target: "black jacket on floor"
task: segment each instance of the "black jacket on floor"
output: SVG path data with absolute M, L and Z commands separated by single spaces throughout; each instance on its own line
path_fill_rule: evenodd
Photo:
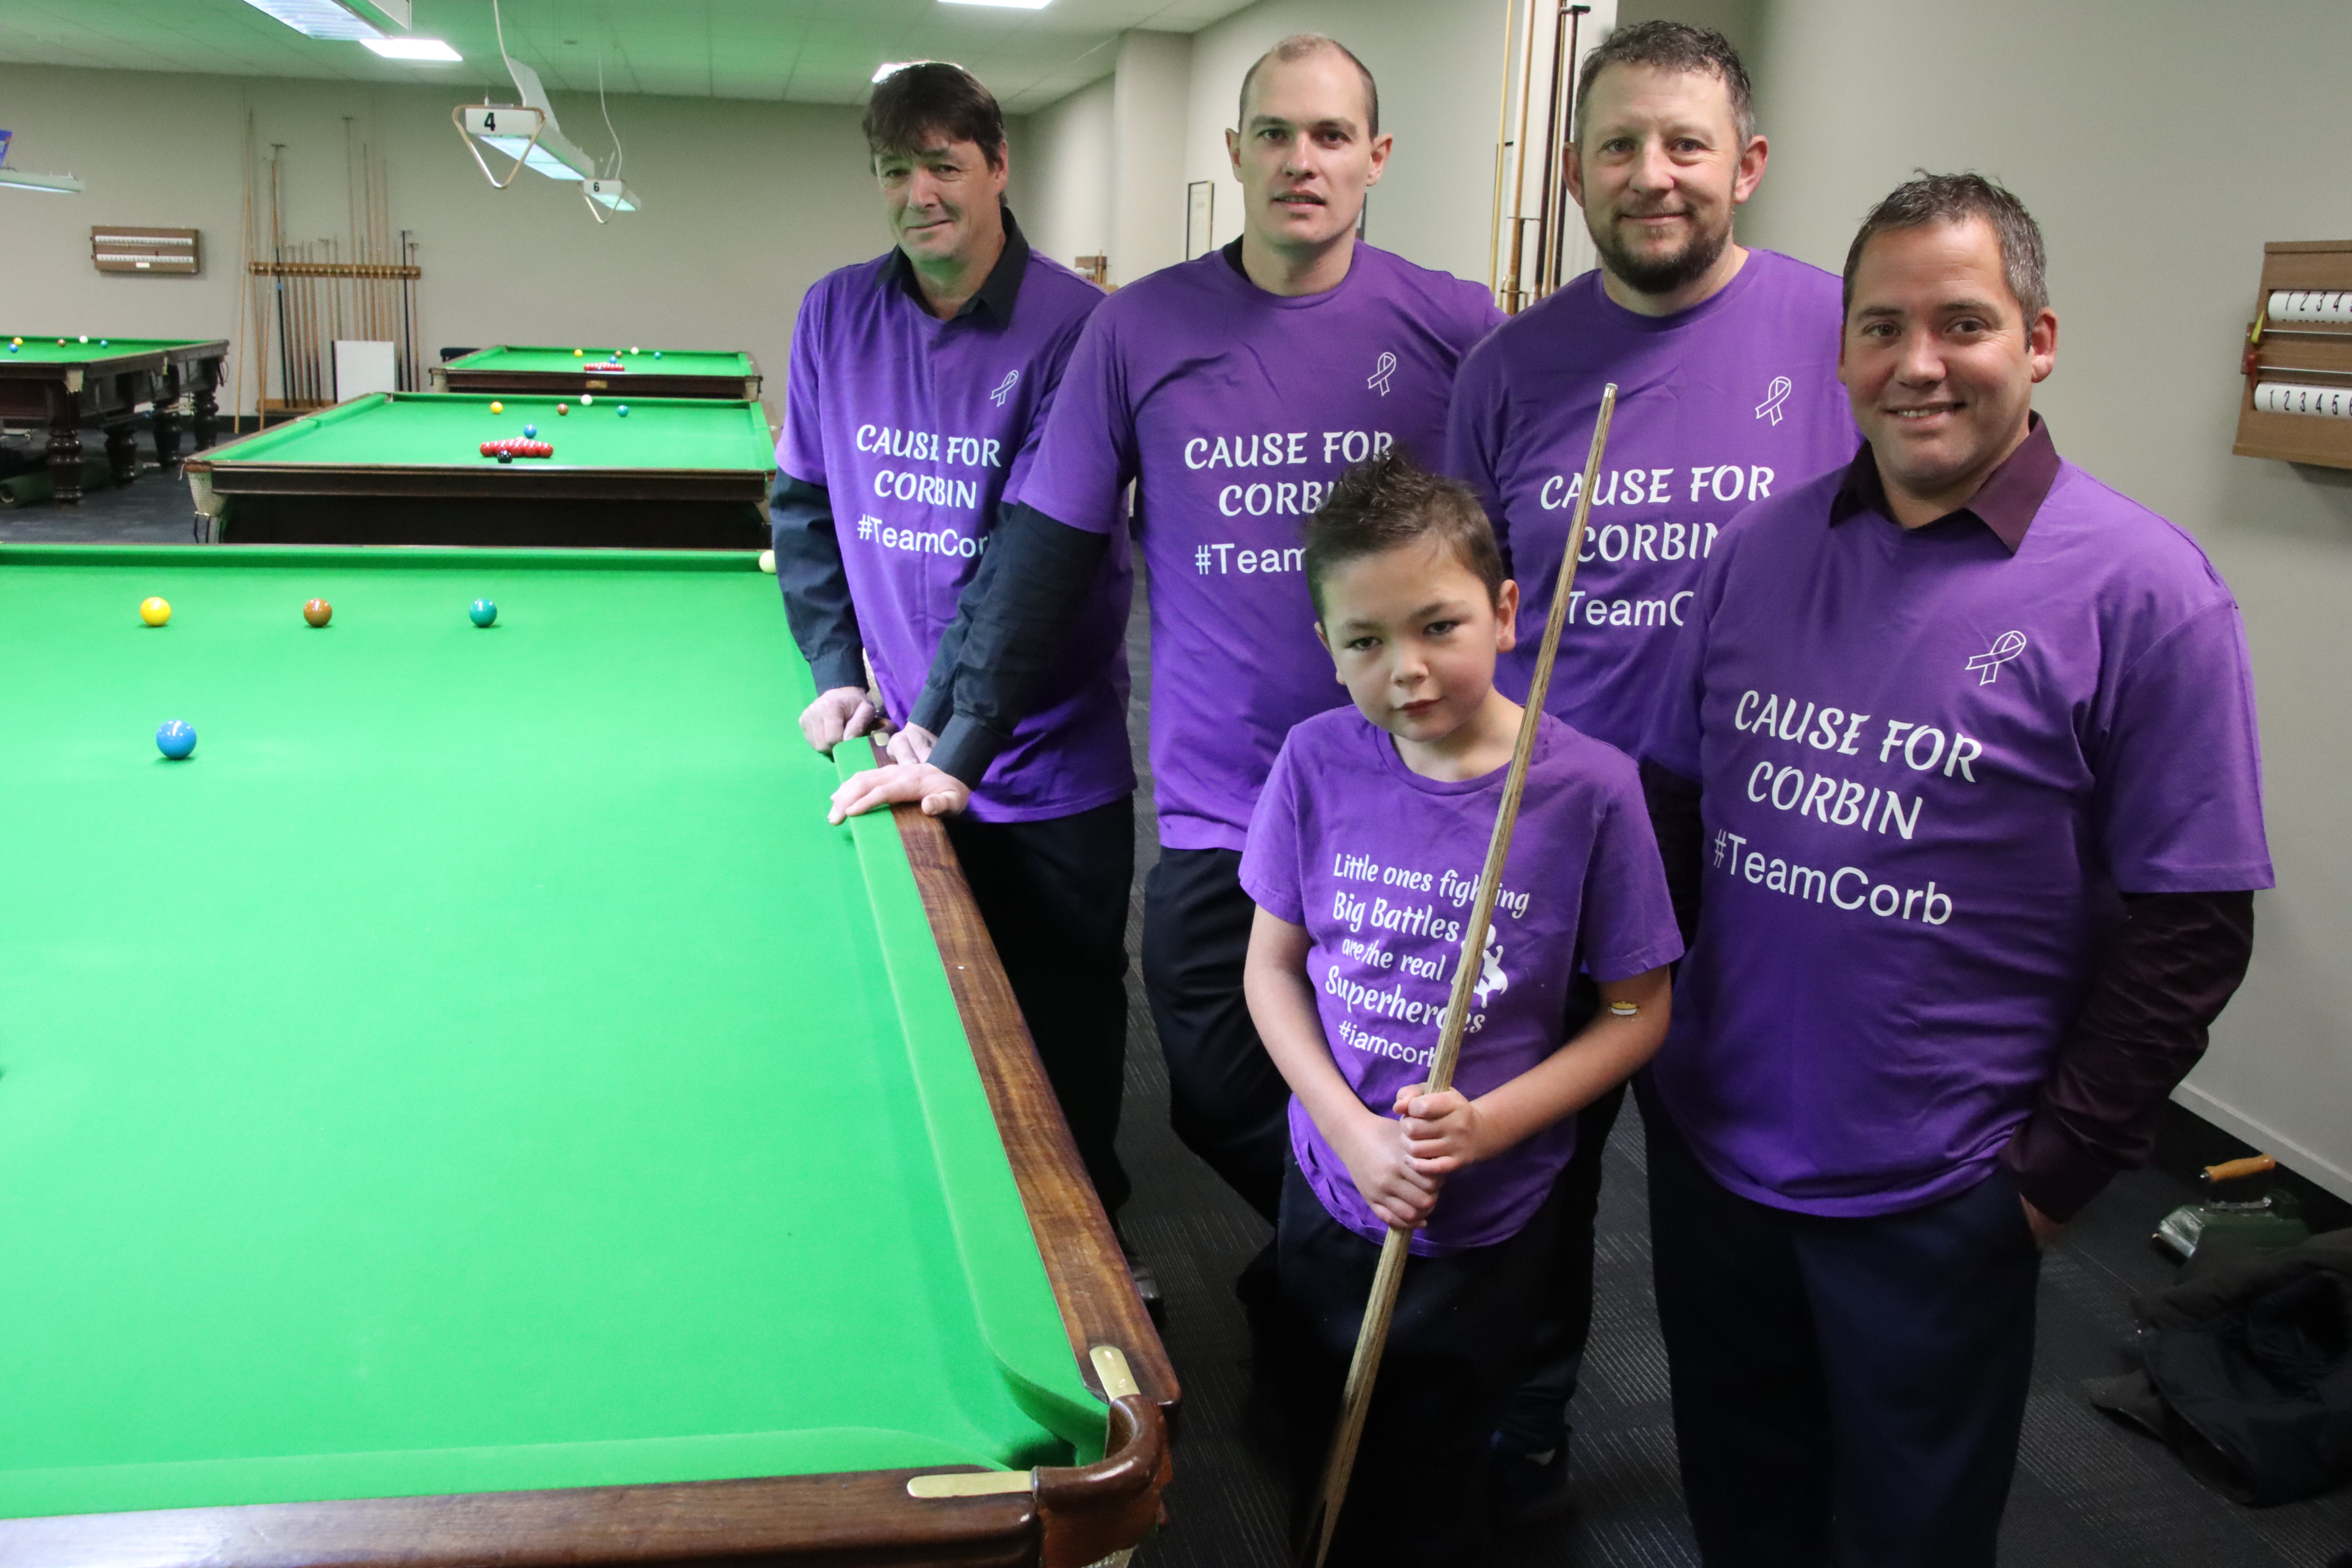
M 2265 1253 L 2218 1236 L 2200 1246 L 2172 1287 L 2137 1301 L 2143 1373 L 2088 1384 L 2094 1404 L 2173 1444 L 2186 1460 L 2240 1500 L 2261 1507 L 2311 1498 L 2352 1477 L 2352 1228 L 2317 1236 L 2294 1247 Z

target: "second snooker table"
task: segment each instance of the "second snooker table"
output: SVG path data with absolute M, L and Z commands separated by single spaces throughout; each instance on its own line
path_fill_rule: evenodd
M 396 393 L 368 395 L 215 447 L 185 463 L 201 534 L 226 543 L 434 544 L 760 549 L 771 536 L 764 504 L 774 469 L 773 441 L 760 404 L 710 399 Z M 528 425 L 554 454 L 502 462 L 481 452 L 483 442 L 523 438 Z
M 526 392 L 576 395 L 581 394 L 757 400 L 763 380 L 749 353 L 730 352 L 493 345 L 430 367 L 436 391 L 475 392 Z M 620 372 L 589 367 L 614 363 L 625 366 Z
M 47 456 L 55 497 L 61 505 L 79 504 L 82 492 L 80 426 L 94 422 L 104 430 L 105 449 L 117 485 L 131 483 L 137 470 L 133 422 L 140 405 L 152 404 L 152 436 L 159 460 L 167 468 L 176 458 L 179 439 L 178 405 L 184 396 L 192 400 L 194 444 L 200 449 L 212 445 L 217 424 L 216 395 L 227 344 L 225 340 L 138 339 L 0 333 L 0 416 L 39 422 L 48 427 Z
M 77 1565 L 552 1563 L 1094 1563 L 1135 1544 L 1158 1515 L 1176 1384 L 1083 1173 L 940 826 L 910 811 L 827 826 L 823 802 L 865 742 L 820 758 L 794 728 L 812 685 L 753 557 L 724 552 L 153 548 L 0 545 L 0 788 L 14 808 L 0 977 L 0 1562 Z M 192 758 L 164 761 L 151 737 L 174 717 L 199 731 Z M 172 602 L 167 626 L 141 624 L 146 595 Z M 487 595 L 499 615 L 478 629 L 466 606 Z M 333 604 L 327 626 L 305 626 L 310 596 Z

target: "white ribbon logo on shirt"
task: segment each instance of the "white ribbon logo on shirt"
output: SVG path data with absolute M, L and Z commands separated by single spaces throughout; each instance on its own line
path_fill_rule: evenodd
M 1766 401 L 1756 407 L 1755 416 L 1759 420 L 1768 416 L 1775 426 L 1782 421 L 1781 405 L 1793 390 L 1793 383 L 1787 376 L 1775 376 L 1768 385 Z
M 990 395 L 991 402 L 1002 408 L 1020 379 L 1020 372 L 1017 368 L 1010 372 Z
M 1367 388 L 1376 388 L 1383 397 L 1389 395 L 1391 380 L 1398 368 L 1398 362 L 1394 353 L 1383 351 L 1379 356 L 1372 374 L 1367 381 Z
M 1995 684 L 2001 665 L 2020 656 L 2027 647 L 2028 640 L 2023 633 L 2011 629 L 2000 636 L 1986 652 L 1970 658 L 1965 667 L 1971 671 L 1981 671 L 1979 685 Z
M 1497 936 L 1490 935 L 1490 944 L 1484 950 L 1480 978 L 1473 989 L 1477 1006 L 1486 1007 L 1489 994 L 1508 990 L 1508 981 L 1500 963 L 1503 947 Z

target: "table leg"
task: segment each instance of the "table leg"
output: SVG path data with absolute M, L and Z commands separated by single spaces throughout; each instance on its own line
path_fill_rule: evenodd
M 194 447 L 200 451 L 215 444 L 217 431 L 216 364 L 208 364 L 201 370 L 193 398 L 194 417 L 193 422 Z
M 135 425 L 126 421 L 108 425 L 105 431 L 104 447 L 115 483 L 118 487 L 128 486 L 135 479 L 138 466 L 135 444 Z
M 53 498 L 59 505 L 77 506 L 82 499 L 82 456 L 80 433 L 77 424 L 68 418 L 52 422 L 47 449 L 47 458 L 52 482 Z
M 159 465 L 168 470 L 176 461 L 179 440 L 178 406 L 182 394 L 177 368 L 167 368 L 161 386 L 153 402 L 152 430 Z

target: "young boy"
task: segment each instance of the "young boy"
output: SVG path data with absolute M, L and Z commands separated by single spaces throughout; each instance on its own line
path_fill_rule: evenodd
M 1474 492 L 1417 468 L 1396 450 L 1346 474 L 1307 526 L 1304 566 L 1321 637 L 1354 704 L 1311 717 L 1289 731 L 1251 823 L 1240 879 L 1256 906 L 1244 984 L 1254 1021 L 1290 1089 L 1290 1146 L 1276 1239 L 1279 1288 L 1330 1388 L 1354 1347 L 1381 1241 L 1391 1226 L 1416 1232 L 1336 1555 L 1356 1562 L 1468 1563 L 1484 1548 L 1486 1448 L 1498 1408 L 1523 1373 L 1559 1255 L 1557 1182 L 1573 1152 L 1574 1112 L 1639 1068 L 1664 1037 L 1671 963 L 1682 950 L 1633 762 L 1548 715 L 1541 722 L 1452 1089 L 1423 1091 L 1523 711 L 1493 686 L 1497 655 L 1512 647 L 1517 595 Z M 1570 985 L 1580 964 L 1598 984 L 1603 1005 L 1593 1021 L 1563 1044 Z M 1328 1400 L 1298 1434 L 1320 1456 Z

